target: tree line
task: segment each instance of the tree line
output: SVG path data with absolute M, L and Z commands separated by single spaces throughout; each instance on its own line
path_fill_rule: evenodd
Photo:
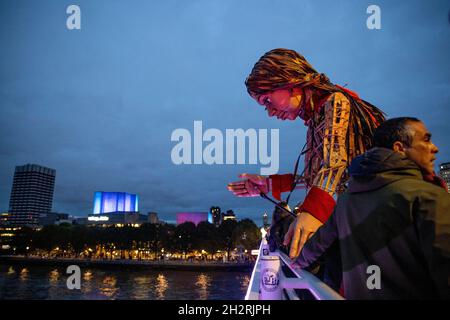
M 209 222 L 200 222 L 197 226 L 190 221 L 176 226 L 172 224 L 155 224 L 145 223 L 138 227 L 126 225 L 121 227 L 115 226 L 103 227 L 65 224 L 45 226 L 39 230 L 24 228 L 18 230 L 10 245 L 15 254 L 31 254 L 37 252 L 64 252 L 73 257 L 96 257 L 100 254 L 104 257 L 112 257 L 114 253 L 119 258 L 130 258 L 130 252 L 134 251 L 142 255 L 151 253 L 154 258 L 162 253 L 178 253 L 186 257 L 194 251 L 200 251 L 211 258 L 219 251 L 224 251 L 230 258 L 230 252 L 238 247 L 249 252 L 253 249 L 257 249 L 261 238 L 261 234 L 259 229 L 251 219 L 243 219 L 238 222 L 234 220 L 226 220 L 217 227 Z

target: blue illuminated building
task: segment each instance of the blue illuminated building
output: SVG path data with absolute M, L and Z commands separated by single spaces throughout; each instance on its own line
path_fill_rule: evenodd
M 116 212 L 138 212 L 138 196 L 135 194 L 131 194 L 123 192 L 95 192 L 94 197 L 94 207 L 93 214 L 102 214 Z

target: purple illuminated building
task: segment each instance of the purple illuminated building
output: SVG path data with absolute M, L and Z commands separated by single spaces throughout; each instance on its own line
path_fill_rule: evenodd
M 212 218 L 212 214 L 207 212 L 180 212 L 182 213 L 177 213 L 176 217 L 177 225 L 187 222 L 191 222 L 197 225 L 201 222 L 203 221 L 207 221 L 211 223 L 213 222 Z
M 135 194 L 131 194 L 123 192 L 95 192 L 94 197 L 94 207 L 93 214 L 101 214 L 115 212 L 138 212 L 138 196 Z

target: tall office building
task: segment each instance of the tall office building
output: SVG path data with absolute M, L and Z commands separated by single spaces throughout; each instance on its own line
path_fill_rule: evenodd
M 440 164 L 440 168 L 439 173 L 440 177 L 444 180 L 447 186 L 447 189 L 450 193 L 450 162 L 446 162 L 448 163 L 444 163 Z
M 22 166 L 16 166 L 14 175 L 9 207 L 10 218 L 11 225 L 18 226 L 29 226 L 34 227 L 39 225 L 39 218 L 40 214 L 48 213 L 52 211 L 52 207 L 56 170 L 33 164 L 27 164 Z

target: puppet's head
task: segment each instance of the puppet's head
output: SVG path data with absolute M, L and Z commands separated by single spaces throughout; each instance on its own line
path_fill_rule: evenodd
M 356 93 L 338 85 L 332 84 L 325 75 L 316 71 L 306 60 L 303 56 L 292 50 L 284 49 L 274 49 L 263 55 L 255 65 L 245 82 L 249 94 L 260 104 L 265 106 L 270 116 L 275 116 L 283 120 L 294 120 L 299 117 L 307 121 L 320 105 L 320 101 L 323 96 L 336 92 L 340 92 L 348 98 L 351 107 L 350 109 L 349 130 L 347 130 L 347 152 L 349 161 L 356 155 L 363 153 L 371 147 L 371 140 L 373 132 L 377 126 L 385 120 L 383 112 L 375 106 L 364 100 L 360 99 Z
M 284 49 L 273 49 L 262 56 L 255 65 L 245 82 L 249 94 L 260 104 L 265 106 L 270 116 L 276 116 L 280 119 L 284 120 L 286 119 L 293 120 L 300 115 L 306 99 L 311 95 L 311 90 L 305 92 L 305 88 L 312 89 L 316 89 L 329 90 L 334 88 L 327 77 L 323 74 L 318 73 L 306 60 L 303 56 L 292 50 Z

